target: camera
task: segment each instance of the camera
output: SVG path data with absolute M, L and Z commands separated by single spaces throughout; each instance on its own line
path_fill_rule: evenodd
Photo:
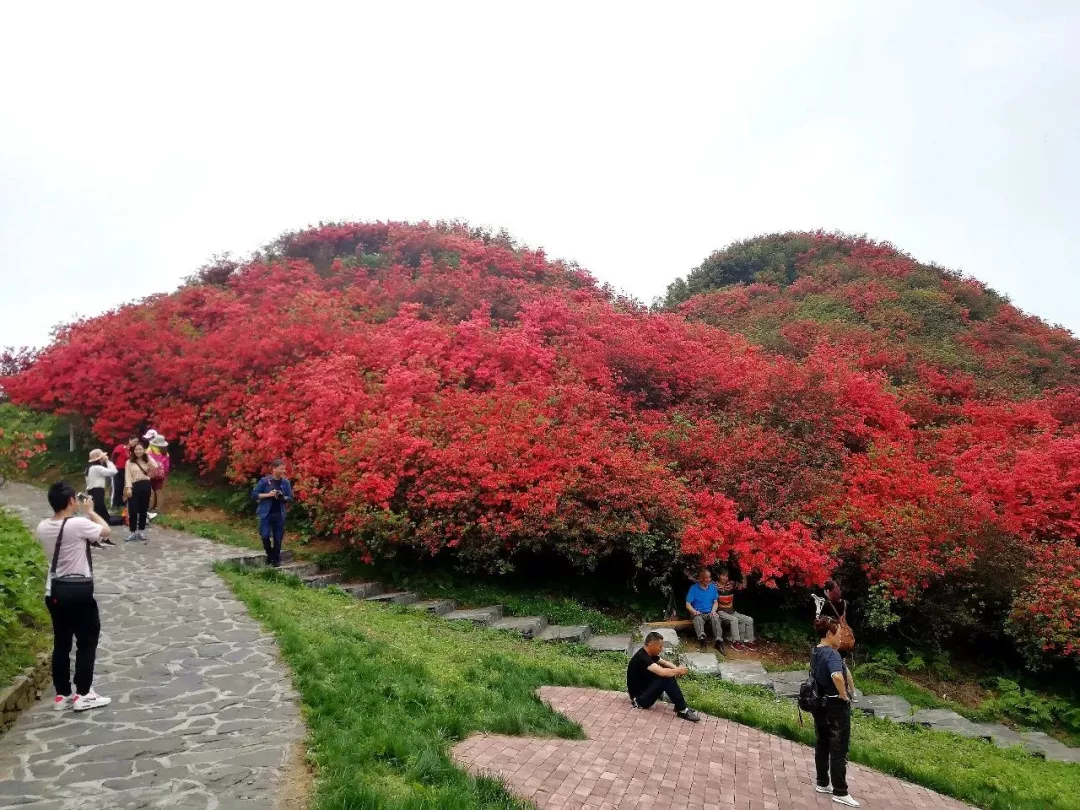
M 86 492 L 81 492 L 76 494 L 76 499 L 79 504 L 85 503 L 91 500 L 91 498 Z

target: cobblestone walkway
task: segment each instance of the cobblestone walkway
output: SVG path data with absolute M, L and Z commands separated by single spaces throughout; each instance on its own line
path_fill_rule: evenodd
M 164 530 L 153 530 L 150 542 L 125 544 L 94 554 L 96 589 L 103 624 L 94 687 L 114 701 L 110 706 L 79 714 L 52 711 L 51 691 L 0 737 L 0 806 L 32 810 L 170 808 L 181 810 L 273 810 L 285 763 L 304 734 L 298 701 L 274 645 L 210 568 L 213 559 L 237 555 L 237 550 Z M 33 525 L 51 512 L 40 489 L 10 483 L 0 491 L 0 502 Z
M 511 790 L 544 810 L 613 810 L 632 807 L 653 810 L 797 810 L 838 808 L 829 796 L 815 793 L 813 751 L 808 747 L 725 720 L 706 716 L 697 725 L 675 718 L 668 704 L 658 704 L 648 711 L 630 709 L 625 694 L 584 688 L 543 687 L 538 694 L 554 709 L 581 724 L 589 739 L 580 741 L 512 737 L 497 735 L 476 735 L 456 745 L 451 756 L 472 772 L 503 779 Z M 967 805 L 925 789 L 856 765 L 849 765 L 850 792 L 872 810 L 959 810 Z

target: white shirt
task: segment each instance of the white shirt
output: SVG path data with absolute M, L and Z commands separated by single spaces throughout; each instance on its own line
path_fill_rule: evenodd
M 86 487 L 87 491 L 97 488 L 105 488 L 109 479 L 117 474 L 117 469 L 111 461 L 107 461 L 105 467 L 97 464 L 90 465 L 86 475 Z
M 50 571 L 46 586 L 46 596 L 51 592 L 51 581 L 53 577 L 76 576 L 92 577 L 87 541 L 94 542 L 100 539 L 103 530 L 102 526 L 83 516 L 71 517 L 66 522 L 55 573 L 51 573 L 51 565 L 56 541 L 63 520 L 52 518 L 41 521 L 36 530 L 36 535 L 44 548 Z

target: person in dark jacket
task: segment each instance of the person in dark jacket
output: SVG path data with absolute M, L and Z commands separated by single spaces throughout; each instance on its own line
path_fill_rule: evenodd
M 286 468 L 284 460 L 278 459 L 271 463 L 272 473 L 262 477 L 251 494 L 258 504 L 259 532 L 267 557 L 267 564 L 276 567 L 281 566 L 281 549 L 284 535 L 286 504 L 293 502 L 293 492 L 289 481 L 285 476 Z
M 663 636 L 659 633 L 651 632 L 645 636 L 643 645 L 630 660 L 627 670 L 627 690 L 630 697 L 632 707 L 638 709 L 648 709 L 663 695 L 667 695 L 671 701 L 677 716 L 691 722 L 697 722 L 701 719 L 694 710 L 688 707 L 676 679 L 689 673 L 687 668 L 677 666 L 659 656 L 663 649 Z
M 815 749 L 816 783 L 815 790 L 820 793 L 832 793 L 834 803 L 857 808 L 861 804 L 850 795 L 846 779 L 846 763 L 850 739 L 851 717 L 851 699 L 843 661 L 836 647 L 840 644 L 839 624 L 829 616 L 820 616 L 813 622 L 820 643 L 813 650 L 810 667 L 811 674 L 815 681 L 822 703 L 813 713 L 816 737 Z

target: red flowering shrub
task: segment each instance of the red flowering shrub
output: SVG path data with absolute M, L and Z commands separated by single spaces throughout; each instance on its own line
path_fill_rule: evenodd
M 1002 547 L 1017 561 L 1004 582 L 994 567 L 995 593 L 1011 593 L 1008 627 L 1053 655 L 1077 654 L 1076 579 L 1067 577 L 1080 527 L 1080 354 L 1071 335 L 1023 315 L 974 281 L 916 262 L 887 246 L 815 233 L 751 240 L 714 256 L 671 289 L 672 311 L 651 312 L 614 296 L 581 270 L 463 225 L 438 225 L 335 224 L 283 237 L 252 261 L 215 260 L 180 289 L 65 328 L 41 355 L 4 366 L 3 387 L 12 401 L 59 413 L 78 412 L 104 442 L 148 424 L 180 440 L 186 458 L 245 484 L 270 456 L 288 457 L 300 497 L 320 529 L 372 555 L 440 555 L 465 568 L 498 571 L 552 559 L 589 571 L 612 560 L 646 578 L 664 578 L 686 555 L 710 562 L 732 558 L 766 585 L 818 583 L 843 564 L 899 606 L 915 606 L 957 578 L 974 588 Z

